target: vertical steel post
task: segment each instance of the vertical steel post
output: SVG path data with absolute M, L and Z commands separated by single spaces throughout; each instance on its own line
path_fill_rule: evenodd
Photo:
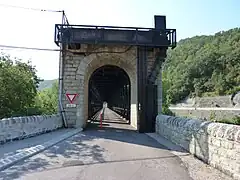
M 138 129 L 140 133 L 144 133 L 146 129 L 146 93 L 147 75 L 147 53 L 145 45 L 144 47 L 138 47 L 137 50 L 137 67 L 138 85 Z
M 100 117 L 100 128 L 102 128 L 102 114 L 103 112 L 101 110 Z
M 65 54 L 64 51 L 65 50 L 62 42 L 60 45 L 59 63 L 59 95 L 58 99 L 59 107 L 60 114 L 63 120 L 63 125 L 66 129 L 67 128 L 67 124 L 65 114 L 62 103 L 62 97 L 63 81 L 63 67 Z M 64 24 L 64 19 L 65 15 L 63 10 L 62 19 L 62 24 Z M 62 30 L 61 28 L 61 32 L 62 34 Z

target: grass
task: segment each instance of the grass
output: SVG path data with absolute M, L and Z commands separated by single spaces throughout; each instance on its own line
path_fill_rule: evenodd
M 216 121 L 220 123 L 232 124 L 236 125 L 240 125 L 240 116 L 235 116 L 235 117 L 227 119 L 226 118 Z

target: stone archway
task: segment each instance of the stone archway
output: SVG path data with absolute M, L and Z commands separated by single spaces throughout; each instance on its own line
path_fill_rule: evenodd
M 85 64 L 84 86 L 84 98 L 83 102 L 84 106 L 84 126 L 86 125 L 86 121 L 88 116 L 87 111 L 88 113 L 88 83 L 91 76 L 94 71 L 102 66 L 107 65 L 113 65 L 123 69 L 128 75 L 130 79 L 131 89 L 131 101 L 130 99 L 131 104 L 130 117 L 131 121 L 131 125 L 137 128 L 137 91 L 136 62 L 136 58 L 135 51 L 131 51 L 131 52 L 119 54 L 117 53 L 112 53 L 92 54 L 86 57 L 85 60 L 86 66 Z M 122 50 L 126 49 L 123 46 Z
M 136 47 L 130 48 L 126 46 L 113 46 L 101 46 L 95 50 L 91 50 L 92 52 L 88 54 L 80 53 L 69 53 L 65 56 L 67 57 L 64 64 L 64 73 L 65 73 L 63 82 L 64 86 L 64 93 L 71 92 L 75 92 L 79 94 L 79 95 L 76 101 L 77 108 L 73 109 L 64 109 L 67 114 L 67 121 L 72 124 L 69 126 L 81 127 L 85 127 L 88 117 L 88 84 L 90 77 L 95 70 L 102 66 L 107 65 L 111 65 L 116 66 L 122 69 L 126 72 L 130 79 L 131 89 L 131 101 L 130 113 L 131 125 L 137 129 L 138 125 L 137 108 L 137 60 Z M 90 50 L 82 48 L 86 51 Z M 64 104 L 67 100 L 65 99 Z

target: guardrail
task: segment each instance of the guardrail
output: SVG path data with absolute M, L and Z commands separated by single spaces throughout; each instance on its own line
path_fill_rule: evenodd
M 213 107 L 206 107 L 208 108 L 196 107 L 197 108 L 193 107 L 169 107 L 170 110 L 199 110 L 212 111 L 210 110 L 215 111 L 217 110 L 222 111 L 240 111 L 240 108 L 229 108 Z
M 153 28 L 131 27 L 109 26 L 104 26 L 82 25 L 77 25 L 55 24 L 55 33 L 54 40 L 57 45 L 60 43 L 67 43 L 72 44 L 70 43 L 97 44 L 117 44 L 136 45 L 140 45 L 158 47 L 170 47 L 175 48 L 177 43 L 176 36 L 176 29 L 163 29 L 161 30 Z
M 100 128 L 102 128 L 102 121 L 103 123 L 104 117 L 105 107 L 103 107 L 100 113 Z
M 127 119 L 131 118 L 129 116 L 131 115 L 128 113 L 130 113 L 128 108 L 113 107 L 112 106 L 112 110 L 119 114 L 120 115 Z

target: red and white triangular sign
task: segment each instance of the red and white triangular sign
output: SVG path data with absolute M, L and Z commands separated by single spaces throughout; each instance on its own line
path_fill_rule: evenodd
M 77 96 L 77 94 L 69 94 L 67 93 L 66 95 L 70 103 L 72 104 L 73 102 Z

